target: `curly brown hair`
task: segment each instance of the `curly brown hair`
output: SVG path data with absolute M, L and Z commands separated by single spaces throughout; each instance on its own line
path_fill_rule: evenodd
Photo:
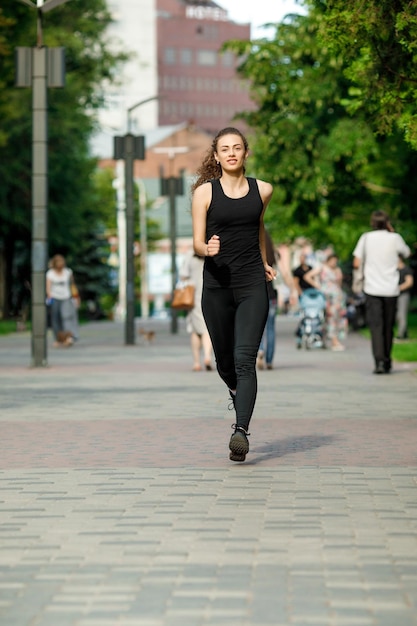
M 230 134 L 239 136 L 243 143 L 246 152 L 248 149 L 248 143 L 246 138 L 241 131 L 233 127 L 226 127 L 218 132 L 214 138 L 212 144 L 199 168 L 196 170 L 197 178 L 191 187 L 191 191 L 194 192 L 196 188 L 211 180 L 220 178 L 222 174 L 221 166 L 216 161 L 214 155 L 217 150 L 217 145 L 220 138 L 226 135 Z

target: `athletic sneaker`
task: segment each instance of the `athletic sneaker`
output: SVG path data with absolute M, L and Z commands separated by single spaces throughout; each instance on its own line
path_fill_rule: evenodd
M 249 435 L 245 429 L 234 424 L 232 426 L 235 430 L 230 439 L 229 445 L 230 453 L 229 458 L 233 461 L 241 462 L 245 461 L 246 455 L 249 450 L 249 443 L 247 438 Z

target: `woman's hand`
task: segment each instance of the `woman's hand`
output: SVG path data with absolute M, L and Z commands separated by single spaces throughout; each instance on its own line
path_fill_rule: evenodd
M 277 274 L 274 268 L 273 267 L 266 263 L 264 264 L 266 280 L 269 282 L 275 279 Z
M 213 235 L 210 239 L 207 244 L 207 247 L 206 256 L 212 257 L 218 254 L 220 250 L 220 240 L 219 236 L 215 235 Z

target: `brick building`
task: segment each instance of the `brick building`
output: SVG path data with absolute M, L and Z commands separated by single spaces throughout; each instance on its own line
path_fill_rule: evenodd
M 177 228 L 179 237 L 192 237 L 190 186 L 196 169 L 211 146 L 212 136 L 196 128 L 183 123 L 176 125 L 169 125 L 144 132 L 146 149 L 145 161 L 134 161 L 134 179 L 145 191 L 148 201 L 152 204 L 152 208 L 148 208 L 148 216 L 159 222 L 161 231 L 164 237 L 169 235 L 170 222 L 169 211 L 169 199 L 161 194 L 160 176 L 168 177 L 173 176 L 182 176 L 185 184 L 184 195 L 177 198 Z M 116 165 L 114 159 L 103 159 L 99 162 L 101 167 L 115 169 Z
M 108 158 L 112 156 L 113 135 L 126 133 L 127 109 L 135 107 L 131 114 L 131 129 L 136 135 L 160 127 L 184 124 L 205 131 L 212 135 L 221 128 L 237 122 L 232 121 L 237 112 L 253 109 L 254 105 L 250 99 L 247 83 L 238 76 L 236 69 L 238 61 L 233 53 L 220 51 L 223 44 L 230 39 L 250 39 L 250 24 L 240 24 L 229 20 L 227 11 L 211 0 L 108 0 L 113 22 L 109 28 L 109 36 L 115 43 L 115 50 L 123 50 L 131 55 L 130 59 L 122 66 L 116 84 L 102 86 L 105 106 L 100 112 L 99 119 L 100 130 L 91 142 L 92 153 L 100 158 Z M 142 101 L 141 107 L 134 106 Z
M 149 204 L 146 209 L 146 216 L 158 222 L 164 239 L 159 242 L 159 252 L 168 255 L 170 247 L 170 213 L 169 198 L 161 195 L 160 176 L 184 176 L 185 193 L 176 200 L 178 253 L 190 247 L 192 234 L 190 185 L 198 165 L 209 148 L 214 134 L 223 127 L 236 124 L 234 117 L 237 112 L 254 108 L 246 82 L 239 78 L 236 69 L 238 61 L 233 53 L 220 51 L 223 44 L 230 39 L 250 39 L 250 24 L 236 24 L 229 20 L 227 11 L 211 0 L 109 0 L 114 20 L 112 35 L 125 42 L 127 52 L 134 52 L 119 82 L 112 86 L 106 99 L 106 117 L 102 124 L 101 131 L 92 144 L 94 154 L 99 157 L 101 167 L 110 167 L 116 171 L 116 164 L 113 159 L 113 136 L 124 134 L 127 129 L 127 111 L 132 107 L 131 128 L 134 135 L 145 135 L 146 155 L 145 161 L 135 161 L 134 178 Z M 149 96 L 153 101 L 134 108 Z M 141 19 L 142 11 L 147 20 Z
M 229 20 L 227 12 L 211 0 L 156 0 L 157 12 L 157 45 L 158 91 L 160 95 L 158 120 L 160 126 L 187 122 L 213 134 L 221 128 L 232 124 L 236 112 L 254 108 L 249 96 L 247 83 L 238 77 L 236 70 L 239 61 L 233 53 L 219 51 L 224 42 L 231 39 L 250 39 L 250 24 L 238 24 Z

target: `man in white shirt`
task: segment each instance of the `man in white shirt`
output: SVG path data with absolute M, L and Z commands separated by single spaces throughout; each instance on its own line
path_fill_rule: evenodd
M 363 262 L 364 282 L 364 291 L 366 298 L 366 319 L 371 333 L 372 351 L 375 362 L 374 373 L 378 374 L 389 373 L 391 369 L 391 354 L 396 313 L 397 300 L 399 293 L 398 260 L 400 255 L 407 259 L 411 251 L 401 236 L 395 232 L 386 213 L 382 210 L 371 213 L 371 226 L 373 230 L 362 235 L 359 240 L 353 252 L 354 259 L 353 264 L 354 268 L 359 268 Z

